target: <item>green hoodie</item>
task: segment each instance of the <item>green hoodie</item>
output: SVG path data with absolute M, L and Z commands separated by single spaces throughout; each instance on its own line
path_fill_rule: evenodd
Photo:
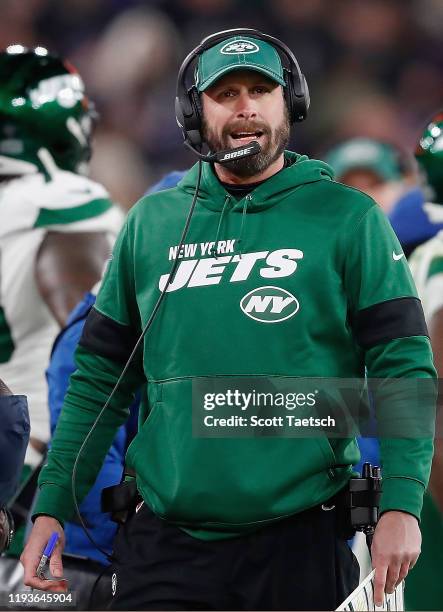
M 173 282 L 138 355 L 102 417 L 80 461 L 77 474 L 78 496 L 81 500 L 92 484 L 118 426 L 125 421 L 134 391 L 147 380 L 139 431 L 127 453 L 127 464 L 136 471 L 138 489 L 154 513 L 204 540 L 234 536 L 324 502 L 344 486 L 360 456 L 354 439 L 255 437 L 240 439 L 194 437 L 192 430 L 192 382 L 214 377 L 298 377 L 363 378 L 366 370 L 370 377 L 436 377 L 419 300 L 399 244 L 382 212 L 368 196 L 333 181 L 328 165 L 286 151 L 292 164 L 267 180 L 239 202 L 227 193 L 216 177 L 210 164 L 204 163 L 198 201 Z M 130 212 L 118 240 L 94 308 L 86 324 L 76 356 L 77 370 L 73 376 L 47 463 L 40 476 L 41 491 L 35 513 L 51 514 L 63 522 L 72 515 L 71 472 L 78 449 L 118 378 L 137 337 L 150 316 L 173 261 L 195 189 L 198 171 L 196 164 L 175 188 L 145 197 Z M 384 485 L 381 510 L 400 509 L 419 516 L 432 456 L 432 440 L 381 439 Z M 244 305 L 247 294 L 261 287 L 286 291 L 299 305 L 265 321 L 265 302 L 256 296 L 256 307 Z M 389 407 L 381 395 L 376 408 L 381 414 Z

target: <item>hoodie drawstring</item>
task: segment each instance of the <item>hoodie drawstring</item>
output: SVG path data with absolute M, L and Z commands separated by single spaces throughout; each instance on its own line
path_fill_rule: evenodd
M 249 194 L 245 196 L 242 212 L 240 231 L 238 237 L 235 241 L 239 248 L 235 247 L 241 259 L 242 253 L 241 243 L 243 239 L 244 230 L 247 211 L 249 203 L 252 201 L 252 196 L 253 195 Z M 217 247 L 221 231 L 223 220 L 229 203 L 231 199 L 231 195 L 226 195 L 223 207 L 220 214 L 218 225 L 213 247 L 212 248 L 210 254 L 217 259 L 218 255 L 217 251 Z
M 214 242 L 214 244 L 211 250 L 211 255 L 215 257 L 216 258 L 218 257 L 217 250 L 217 246 L 220 233 L 223 219 L 225 212 L 226 209 L 231 199 L 231 195 L 226 195 L 225 198 L 224 204 L 220 215 L 216 235 Z
M 248 204 L 252 199 L 252 197 L 250 194 L 246 195 L 245 200 L 243 205 L 240 232 L 236 242 L 239 246 L 238 252 L 241 259 L 242 255 L 242 249 L 241 244 L 243 237 L 243 233 L 245 222 Z

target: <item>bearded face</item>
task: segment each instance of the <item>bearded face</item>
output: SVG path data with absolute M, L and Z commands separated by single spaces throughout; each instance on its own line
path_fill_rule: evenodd
M 223 127 L 220 134 L 214 130 L 204 116 L 203 131 L 204 139 L 212 152 L 231 149 L 248 144 L 252 141 L 258 141 L 261 147 L 260 153 L 248 157 L 232 160 L 222 165 L 239 178 L 249 178 L 259 174 L 266 170 L 272 163 L 278 159 L 287 147 L 290 136 L 290 124 L 287 106 L 284 104 L 283 120 L 277 127 L 273 128 L 263 120 L 253 119 L 237 119 L 227 122 Z

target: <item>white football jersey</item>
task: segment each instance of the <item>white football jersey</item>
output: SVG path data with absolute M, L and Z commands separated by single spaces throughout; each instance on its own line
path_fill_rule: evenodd
M 422 301 L 425 316 L 428 323 L 433 315 L 440 309 L 443 308 L 443 231 L 440 231 L 436 236 L 419 246 L 412 254 L 409 261 L 410 266 L 419 295 Z
M 49 180 L 42 173 L 31 174 L 0 183 L 0 376 L 15 394 L 24 394 L 28 396 L 31 425 L 31 435 L 45 442 L 49 440 L 49 416 L 45 371 L 49 361 L 52 344 L 60 328 L 39 293 L 34 276 L 36 255 L 47 231 L 68 232 L 107 232 L 111 246 L 123 222 L 123 214 L 110 200 L 107 191 L 100 185 L 83 176 L 57 169 Z M 40 457 L 29 446 L 26 458 L 27 463 L 36 463 Z

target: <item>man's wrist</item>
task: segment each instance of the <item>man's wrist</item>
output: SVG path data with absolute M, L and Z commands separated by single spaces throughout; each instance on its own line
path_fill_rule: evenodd
M 62 528 L 64 528 L 64 522 L 57 517 L 51 514 L 43 513 L 39 513 L 32 515 L 31 520 L 34 524 L 38 518 L 43 517 L 51 518 L 55 520 L 59 523 Z
M 420 521 L 416 515 L 412 513 L 402 509 L 398 509 L 392 508 L 393 509 L 386 510 L 380 513 L 379 519 L 380 517 L 390 513 L 400 513 L 405 514 L 414 518 L 420 526 Z

